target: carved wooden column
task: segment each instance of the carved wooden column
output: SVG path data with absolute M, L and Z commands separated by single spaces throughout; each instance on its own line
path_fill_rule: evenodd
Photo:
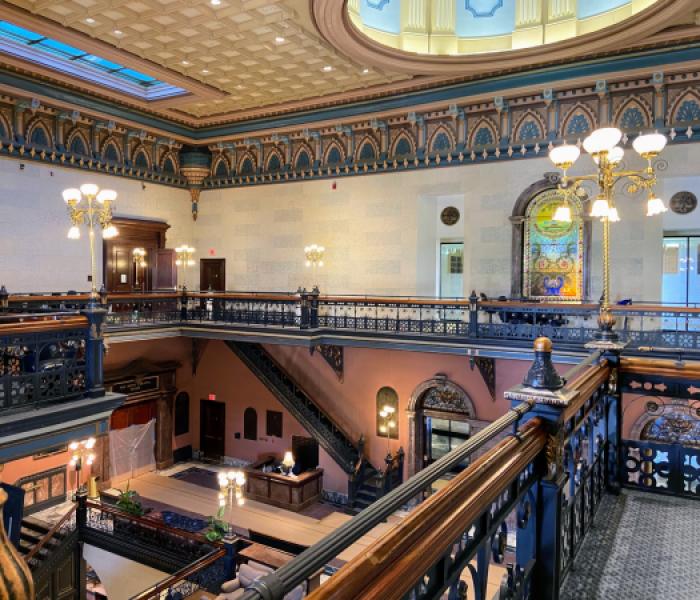
M 156 437 L 156 466 L 159 470 L 169 468 L 173 463 L 173 418 L 174 392 L 170 390 L 166 390 L 161 392 L 157 400 Z

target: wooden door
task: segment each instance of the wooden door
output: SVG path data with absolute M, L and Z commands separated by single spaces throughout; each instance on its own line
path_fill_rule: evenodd
M 175 263 L 176 259 L 176 254 L 174 249 L 158 249 L 154 251 L 153 274 L 153 289 L 162 291 L 167 290 L 175 290 L 177 287 L 177 267 Z
M 217 460 L 221 459 L 225 454 L 225 403 L 207 400 L 201 400 L 200 409 L 200 450 L 205 458 Z
M 132 292 L 132 268 L 131 249 L 129 246 L 118 244 L 111 244 L 108 248 L 109 252 L 106 264 L 106 286 L 109 291 L 116 292 Z
M 213 259 L 200 259 L 200 291 L 204 292 L 209 291 L 222 292 L 226 290 L 225 279 L 225 259 L 221 258 Z

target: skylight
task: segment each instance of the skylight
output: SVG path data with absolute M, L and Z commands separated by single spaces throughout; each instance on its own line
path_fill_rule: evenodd
M 166 83 L 151 76 L 53 39 L 15 25 L 6 21 L 0 21 L 0 51 L 91 82 L 149 101 L 157 100 L 185 94 L 187 90 Z

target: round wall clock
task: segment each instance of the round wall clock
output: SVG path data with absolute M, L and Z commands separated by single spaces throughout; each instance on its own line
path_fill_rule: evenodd
M 455 225 L 460 219 L 460 213 L 457 208 L 452 206 L 448 206 L 441 211 L 440 218 L 444 225 L 449 226 Z
M 679 214 L 687 214 L 692 212 L 697 206 L 697 197 L 692 192 L 686 191 L 681 191 L 673 195 L 670 201 L 670 207 L 673 212 Z

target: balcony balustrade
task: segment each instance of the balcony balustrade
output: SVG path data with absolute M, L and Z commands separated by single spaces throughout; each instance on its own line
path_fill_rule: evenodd
M 228 292 L 215 293 L 187 292 L 124 294 L 103 294 L 102 300 L 107 311 L 105 323 L 106 332 L 120 332 L 143 328 L 188 327 L 214 327 L 223 329 L 256 328 L 402 338 L 425 338 L 464 344 L 482 344 L 495 346 L 507 342 L 522 346 L 541 336 L 549 337 L 562 349 L 580 349 L 595 337 L 600 304 L 591 303 L 561 303 L 482 300 L 474 294 L 468 298 L 449 299 L 369 296 L 341 296 L 323 295 L 316 291 L 292 293 Z M 700 353 L 700 307 L 637 303 L 611 306 L 616 322 L 615 331 L 630 348 L 677 348 L 681 352 Z M 13 313 L 70 310 L 82 309 L 89 300 L 86 294 L 52 294 L 7 296 L 5 311 Z

